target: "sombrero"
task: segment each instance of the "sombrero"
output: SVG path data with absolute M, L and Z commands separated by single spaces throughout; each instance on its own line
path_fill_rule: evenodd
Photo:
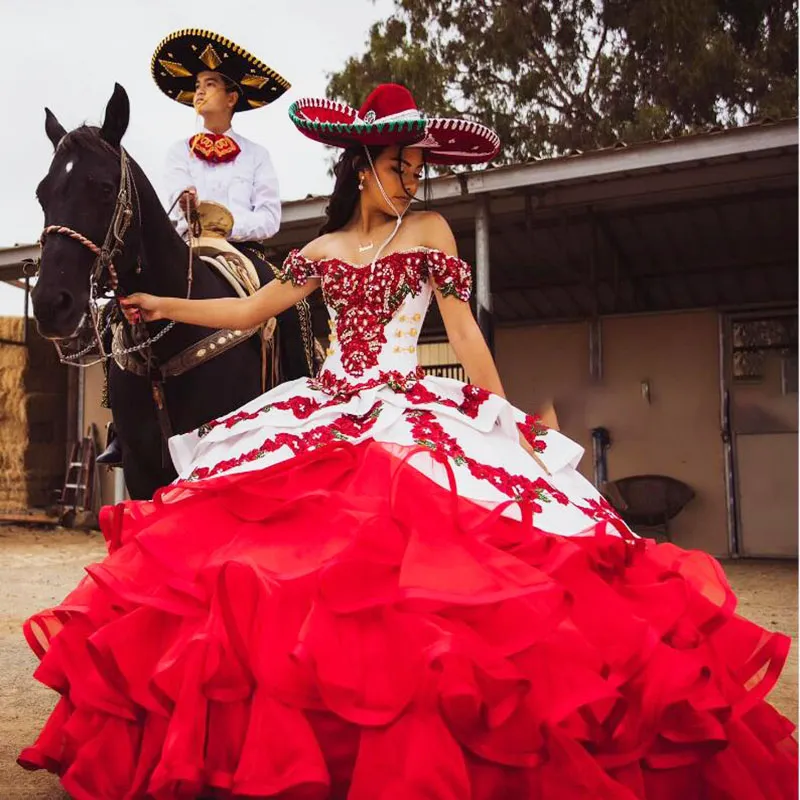
M 151 73 L 158 87 L 171 99 L 189 106 L 193 105 L 196 77 L 202 71 L 216 71 L 232 81 L 239 90 L 239 99 L 234 111 L 245 111 L 265 106 L 281 96 L 290 86 L 288 81 L 247 51 L 225 38 L 213 32 L 192 28 L 172 32 L 158 46 L 151 60 Z
M 461 164 L 480 163 L 490 160 L 499 152 L 500 140 L 496 133 L 485 126 L 468 120 L 447 118 L 425 118 L 418 110 L 412 94 L 406 87 L 396 84 L 381 84 L 373 90 L 358 111 L 345 103 L 319 98 L 303 98 L 293 103 L 289 110 L 290 118 L 301 133 L 318 142 L 339 147 L 348 147 L 353 145 L 376 146 L 399 145 L 421 147 L 428 151 L 428 162 L 442 164 Z

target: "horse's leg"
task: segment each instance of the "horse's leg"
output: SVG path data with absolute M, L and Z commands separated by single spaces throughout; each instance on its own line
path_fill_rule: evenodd
M 132 499 L 150 499 L 156 490 L 174 480 L 176 474 L 170 462 L 164 463 L 161 431 L 157 418 L 150 386 L 146 379 L 119 369 L 116 364 L 112 364 L 109 377 L 109 397 L 118 437 L 122 446 L 124 476 L 128 492 Z
M 130 497 L 135 500 L 146 500 L 151 498 L 158 489 L 170 483 L 175 477 L 175 471 L 167 468 L 160 464 L 145 463 L 137 457 L 137 453 L 123 450 L 123 470 L 127 489 Z

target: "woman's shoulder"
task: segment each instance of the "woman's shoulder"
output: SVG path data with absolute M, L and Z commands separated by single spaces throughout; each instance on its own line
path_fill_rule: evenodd
M 454 236 L 447 220 L 439 212 L 428 210 L 408 212 L 406 218 L 409 224 L 409 232 L 420 246 L 432 250 L 440 251 L 448 255 L 457 255 L 457 248 Z
M 338 241 L 339 237 L 336 232 L 324 234 L 311 241 L 298 251 L 298 254 L 305 259 L 312 262 L 317 262 L 327 259 Z

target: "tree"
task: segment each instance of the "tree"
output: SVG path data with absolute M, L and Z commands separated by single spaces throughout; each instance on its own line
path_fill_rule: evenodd
M 731 127 L 765 117 L 785 117 L 797 115 L 797 0 L 396 0 L 393 15 L 371 27 L 366 53 L 348 60 L 341 70 L 329 76 L 328 96 L 359 106 L 376 83 L 391 81 L 407 85 L 427 115 L 464 114 L 496 129 L 505 145 L 499 162 L 510 162 L 680 134 L 710 126 Z

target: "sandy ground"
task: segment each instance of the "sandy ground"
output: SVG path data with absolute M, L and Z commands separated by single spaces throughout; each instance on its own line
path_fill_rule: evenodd
M 32 741 L 54 703 L 54 694 L 30 679 L 37 662 L 21 634 L 21 623 L 31 613 L 58 602 L 79 580 L 84 565 L 103 557 L 105 550 L 100 535 L 61 530 L 27 530 L 22 528 L 0 527 L 0 797 L 4 800 L 68 800 L 54 776 L 41 772 L 31 773 L 21 770 L 14 761 L 21 748 Z M 740 599 L 739 612 L 771 630 L 781 630 L 797 638 L 797 567 L 794 562 L 727 562 L 726 571 Z M 798 657 L 794 647 L 788 664 L 771 698 L 780 711 L 797 722 Z

